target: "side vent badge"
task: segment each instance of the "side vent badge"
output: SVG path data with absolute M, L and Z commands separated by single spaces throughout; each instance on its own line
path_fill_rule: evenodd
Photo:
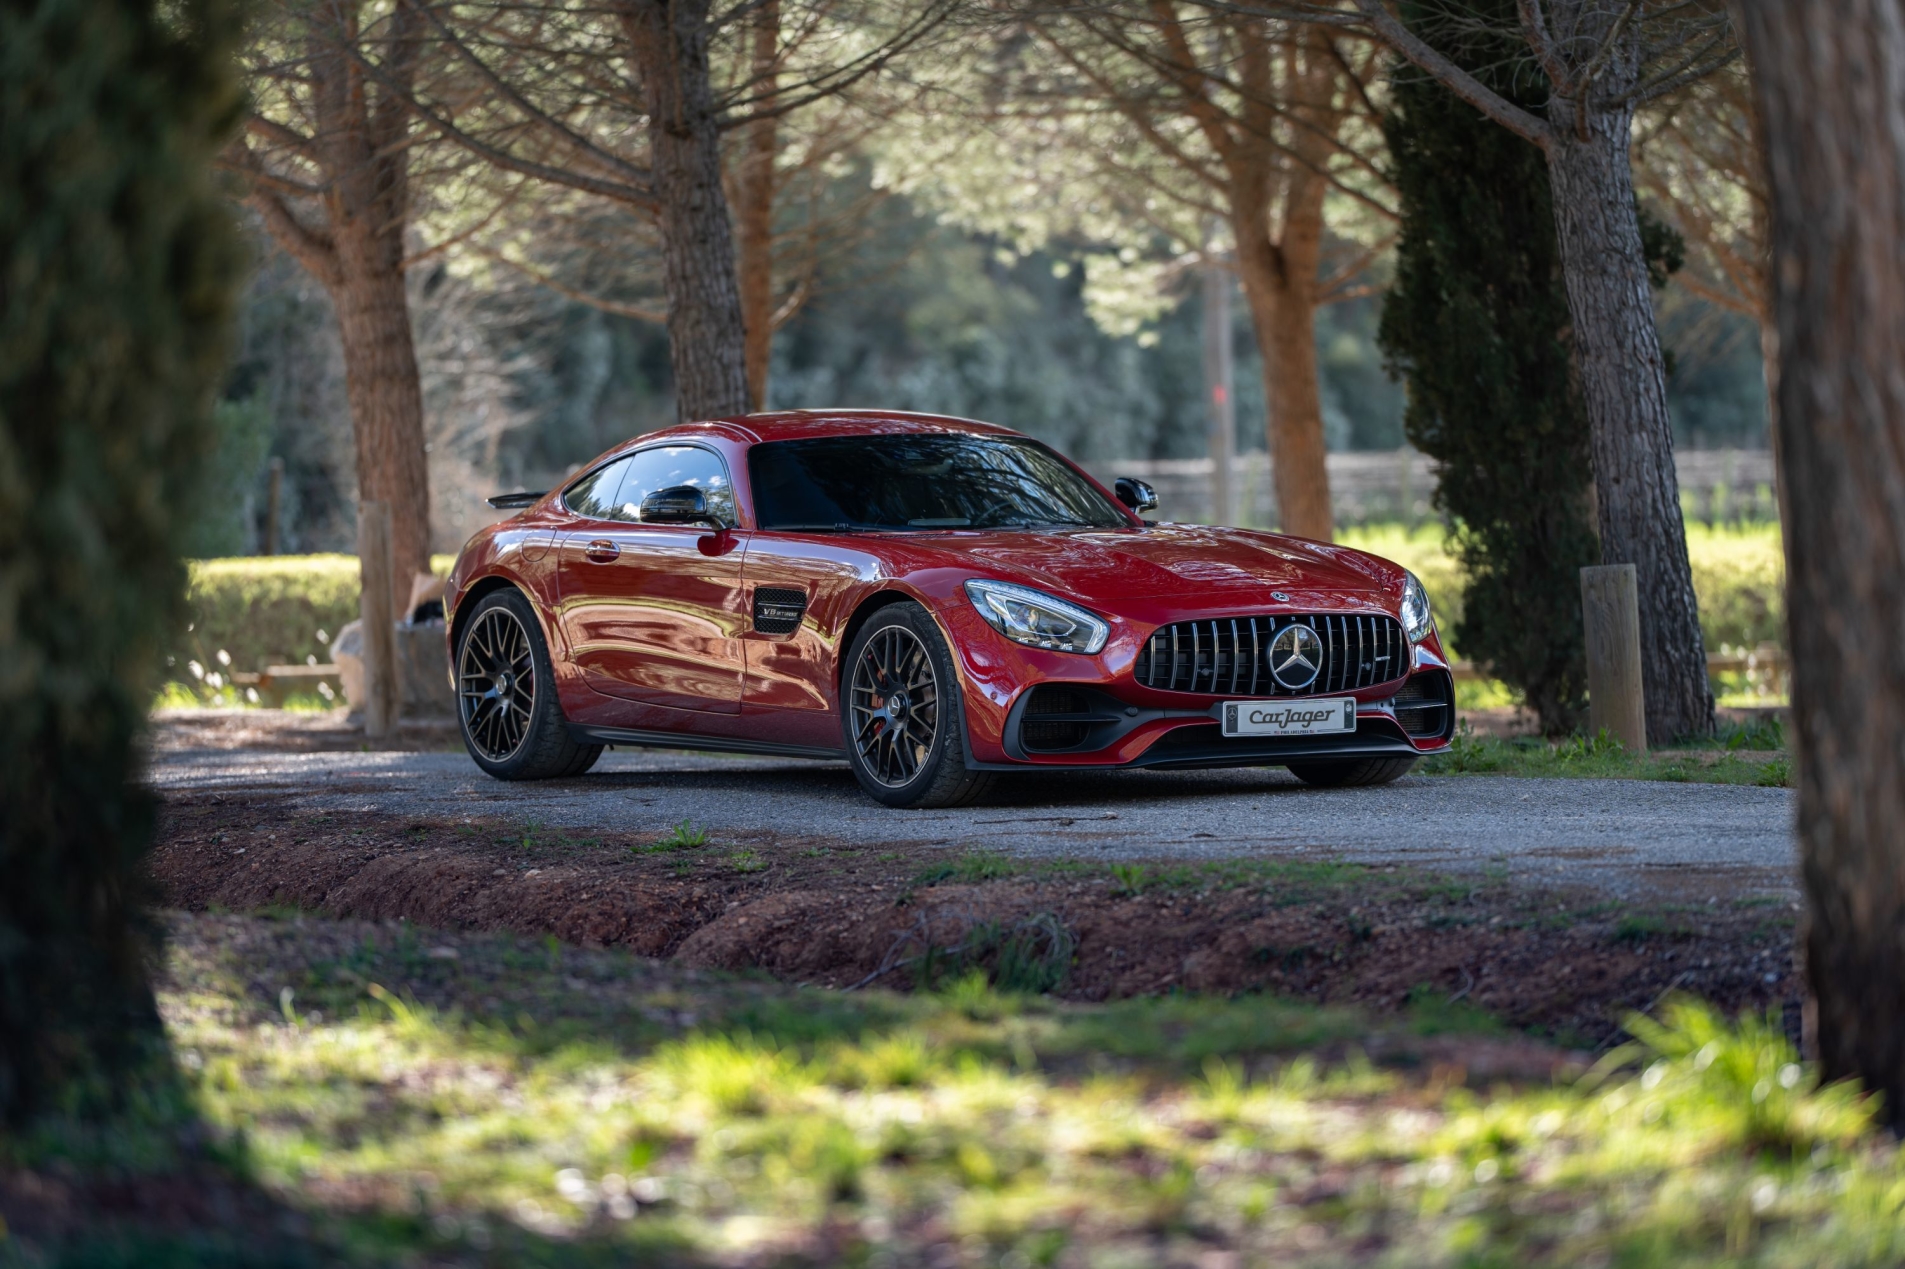
M 807 596 L 803 590 L 785 588 L 759 587 L 754 591 L 752 612 L 754 629 L 760 633 L 771 635 L 785 635 L 794 633 L 799 627 L 803 618 Z

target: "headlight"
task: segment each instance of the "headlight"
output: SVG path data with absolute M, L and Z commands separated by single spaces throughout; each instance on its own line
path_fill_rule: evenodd
M 1412 644 L 1421 641 L 1433 630 L 1434 623 L 1428 597 L 1418 578 L 1408 571 L 1400 614 L 1406 637 Z
M 1104 647 L 1110 631 L 1106 622 L 1088 611 L 1044 593 L 1026 587 L 1000 582 L 975 579 L 965 582 L 966 593 L 981 616 L 1005 637 L 1028 646 L 1094 655 Z

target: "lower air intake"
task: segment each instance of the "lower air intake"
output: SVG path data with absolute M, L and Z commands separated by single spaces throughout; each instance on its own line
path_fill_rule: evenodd
M 1443 671 L 1422 671 L 1411 676 L 1392 702 L 1399 723 L 1409 736 L 1421 739 L 1436 738 L 1449 734 L 1452 729 L 1453 705 L 1452 678 Z

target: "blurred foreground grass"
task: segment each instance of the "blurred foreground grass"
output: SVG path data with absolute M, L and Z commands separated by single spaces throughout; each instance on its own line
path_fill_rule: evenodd
M 390 926 L 192 916 L 175 921 L 171 979 L 161 997 L 174 1044 L 202 1114 L 245 1171 L 298 1217 L 301 1233 L 259 1243 L 229 1230 L 91 1239 L 64 1262 L 91 1265 L 356 1263 L 437 1265 L 806 1264 L 1062 1265 L 1255 1264 L 1504 1265 L 1896 1264 L 1905 1254 L 1905 1166 L 1851 1089 L 1819 1087 L 1776 1027 L 1749 1019 L 1733 1027 L 1684 1002 L 1585 1074 L 1471 1090 L 1453 1068 L 1513 1040 L 1464 1038 L 1459 1005 L 1386 1020 L 1388 1036 L 1444 1032 L 1431 1074 L 1374 1066 L 1358 1054 L 1377 1024 L 1353 1012 L 1268 999 L 1165 998 L 1092 1006 L 1000 995 L 971 977 L 936 996 L 853 995 L 798 989 L 515 938 L 429 935 Z M 0 1162 L 46 1168 L 62 1147 L 55 1136 Z

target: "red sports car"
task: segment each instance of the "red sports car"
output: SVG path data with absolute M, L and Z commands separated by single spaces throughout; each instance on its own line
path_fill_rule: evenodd
M 1045 768 L 1284 766 L 1310 785 L 1384 784 L 1448 743 L 1454 724 L 1453 683 L 1423 588 L 1403 567 L 1352 549 L 1272 533 L 1144 520 L 1157 501 L 1143 481 L 1119 479 L 1113 493 L 1046 445 L 1003 427 L 936 416 L 840 410 L 780 412 L 677 426 L 618 445 L 558 491 L 492 498 L 522 512 L 473 536 L 451 575 L 448 630 L 465 744 L 480 767 L 505 780 L 581 774 L 608 745 L 653 746 L 847 760 L 867 794 L 892 807 L 951 806 L 977 798 L 997 773 Z

